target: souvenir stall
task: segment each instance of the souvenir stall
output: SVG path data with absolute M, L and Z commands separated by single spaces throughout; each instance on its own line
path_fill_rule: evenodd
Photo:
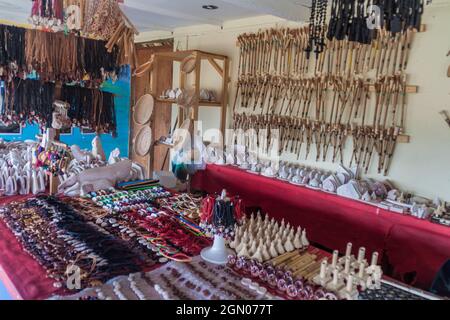
M 0 21 L 0 299 L 50 300 L 442 300 L 447 293 L 439 289 L 439 269 L 450 257 L 450 209 L 442 196 L 430 201 L 387 179 L 396 168 L 396 155 L 412 142 L 408 119 L 410 98 L 421 91 L 409 73 L 415 58 L 416 36 L 428 32 L 422 20 L 424 1 L 312 1 L 310 9 L 303 8 L 303 23 L 290 23 L 227 31 L 225 21 L 240 16 L 257 19 L 271 12 L 266 6 L 254 11 L 228 0 L 216 1 L 218 5 L 203 5 L 194 13 L 189 7 L 162 19 L 157 16 L 170 12 L 168 5 L 129 0 L 33 0 L 27 4 L 27 22 Z M 193 20 L 212 23 L 218 16 L 201 16 L 204 10 L 217 10 L 226 16 L 218 29 L 223 38 L 201 32 L 190 38 L 188 28 Z M 223 41 L 222 51 L 208 44 Z M 323 162 L 334 165 L 333 169 L 322 167 Z M 383 12 L 376 17 L 373 5 Z M 378 27 L 368 27 L 373 18 Z M 232 15 L 220 11 L 223 5 Z M 440 112 L 447 122 L 447 111 Z

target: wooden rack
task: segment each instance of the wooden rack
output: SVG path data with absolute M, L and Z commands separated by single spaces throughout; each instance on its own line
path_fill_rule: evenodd
M 158 67 L 158 65 L 169 62 L 180 62 L 189 57 L 195 57 L 195 68 L 193 72 L 195 79 L 193 84 L 195 104 L 191 106 L 191 112 L 188 116 L 193 124 L 189 130 L 192 138 L 196 129 L 195 123 L 199 118 L 200 107 L 213 107 L 220 108 L 220 131 L 222 135 L 222 142 L 224 139 L 228 101 L 228 88 L 230 80 L 229 75 L 229 60 L 226 56 L 195 50 L 189 50 L 185 51 L 165 52 L 158 52 L 152 55 L 153 65 L 151 73 L 151 92 L 155 99 L 155 107 L 162 107 L 171 108 L 171 105 L 178 102 L 174 99 L 166 99 L 160 98 L 161 89 L 161 85 L 158 80 L 163 75 L 157 74 L 164 70 Z M 222 79 L 220 101 L 203 101 L 200 99 L 201 81 L 201 65 L 206 59 Z M 155 142 L 152 148 L 151 166 L 154 171 L 167 169 L 170 149 L 174 146 L 167 144 Z M 179 73 L 180 74 L 179 85 L 180 89 L 187 90 L 187 74 L 181 70 L 181 62 Z M 185 110 L 179 106 L 178 109 L 178 116 L 177 127 L 181 126 L 185 119 Z M 190 188 L 190 176 L 188 179 L 188 191 Z M 194 138 L 190 142 L 194 144 Z M 155 140 L 160 137 L 154 137 Z M 222 66 L 218 63 L 222 62 Z
M 160 52 L 153 54 L 155 67 L 158 63 L 158 60 L 170 60 L 173 62 L 181 62 L 186 58 L 192 56 L 196 58 L 196 66 L 194 71 L 195 75 L 195 81 L 193 85 L 194 89 L 195 99 L 198 103 L 193 105 L 190 119 L 194 122 L 199 120 L 199 111 L 200 107 L 216 107 L 221 108 L 220 117 L 220 131 L 224 136 L 226 121 L 228 98 L 229 72 L 229 60 L 226 56 L 195 50 L 186 50 L 188 51 L 165 52 Z M 221 91 L 221 99 L 218 101 L 202 101 L 200 98 L 201 82 L 201 62 L 207 60 L 222 79 Z M 186 88 L 188 75 L 180 70 L 180 76 L 179 85 L 182 90 Z M 159 94 L 156 90 L 158 75 L 156 74 L 152 74 L 152 91 L 157 97 Z M 178 126 L 180 126 L 185 118 L 184 109 L 178 107 Z M 173 99 L 166 99 L 156 98 L 157 102 L 168 104 L 174 104 L 177 102 Z M 221 60 L 223 66 L 218 65 Z M 157 68 L 152 69 L 157 70 Z
M 151 91 L 156 92 L 161 91 L 168 87 L 172 87 L 173 64 L 168 61 L 159 61 L 158 65 L 155 65 L 150 76 L 148 73 L 140 77 L 133 77 L 132 82 L 132 91 L 135 101 L 132 101 L 131 105 L 134 105 L 137 100 L 143 95 Z M 161 170 L 163 159 L 166 151 L 161 148 L 156 148 L 152 147 L 149 153 L 144 157 L 137 155 L 134 149 L 133 140 L 142 125 L 137 124 L 131 119 L 130 124 L 131 133 L 130 136 L 130 151 L 131 159 L 144 167 L 147 178 L 151 177 L 154 170 Z M 160 102 L 155 101 L 151 124 L 152 134 L 153 140 L 158 139 L 162 135 L 167 135 L 171 128 L 172 108 L 168 108 Z M 154 54 L 162 52 L 173 52 L 173 43 L 167 40 L 163 46 L 148 47 L 143 44 L 136 44 L 136 50 L 140 65 L 150 60 Z M 151 81 L 151 75 L 158 75 L 157 82 Z M 133 120 L 133 110 L 130 115 Z M 168 166 L 163 169 L 167 170 Z M 156 122 L 154 119 L 158 119 Z

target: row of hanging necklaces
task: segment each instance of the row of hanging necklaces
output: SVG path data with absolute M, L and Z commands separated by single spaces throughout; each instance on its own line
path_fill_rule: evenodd
M 113 46 L 110 53 L 105 46 L 107 42 L 70 35 L 32 30 L 6 25 L 0 25 L 0 81 L 4 82 L 1 99 L 0 112 L 0 121 L 6 125 L 17 123 L 24 127 L 27 122 L 36 123 L 43 127 L 50 126 L 53 109 L 53 101 L 62 97 L 71 104 L 71 118 L 73 126 L 86 127 L 100 133 L 109 133 L 116 134 L 116 125 L 114 95 L 100 90 L 100 84 L 107 78 L 117 79 L 115 75 L 120 71 L 117 46 Z
M 307 58 L 309 59 L 311 52 L 315 52 L 317 60 L 319 58 L 319 54 L 324 51 L 325 43 L 326 20 L 328 0 L 313 0 L 312 3 L 310 20 L 309 29 L 309 42 L 308 46 L 306 50 L 307 54 Z

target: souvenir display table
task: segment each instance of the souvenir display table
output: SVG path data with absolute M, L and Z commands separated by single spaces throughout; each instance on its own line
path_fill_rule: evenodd
M 415 107 L 409 100 L 420 92 L 410 68 L 416 66 L 415 44 L 426 30 L 422 17 L 426 1 L 384 1 L 373 28 L 366 23 L 374 8 L 359 0 L 315 0 L 300 16 L 311 15 L 299 26 L 263 21 L 258 31 L 244 30 L 235 40 L 233 73 L 227 56 L 197 50 L 173 51 L 174 39 L 154 39 L 148 42 L 134 42 L 139 33 L 132 21 L 157 11 L 153 3 L 131 8 L 128 18 L 117 0 L 32 0 L 28 24 L 2 20 L 0 26 L 0 283 L 15 300 L 402 300 L 441 299 L 425 292 L 429 290 L 446 296 L 446 262 L 450 262 L 450 203 L 439 197 L 429 199 L 413 194 L 414 185 L 399 180 L 409 191 L 397 189 L 390 180 L 376 181 L 372 174 L 402 178 L 397 162 L 408 158 L 400 145 L 422 136 L 410 122 Z M 220 138 L 215 135 L 211 117 L 199 117 L 199 106 L 220 107 Z M 216 72 L 221 80 L 202 89 L 203 72 Z M 335 163 L 337 172 L 311 167 L 315 163 Z M 262 7 L 247 14 L 256 17 L 269 9 Z M 240 9 L 237 3 L 228 15 L 231 21 Z M 86 149 L 86 135 L 92 135 L 91 150 Z M 178 83 L 172 82 L 175 69 L 180 76 Z M 178 105 L 176 116 L 172 109 L 160 106 Z M 233 42 L 218 46 L 232 50 Z M 214 10 L 219 6 L 203 5 L 203 9 Z M 202 120 L 210 135 L 201 132 Z M 439 113 L 450 123 L 445 110 Z M 108 145 L 103 149 L 102 137 Z
M 411 217 L 393 213 L 364 203 L 339 197 L 334 195 L 294 185 L 274 179 L 252 174 L 231 166 L 208 165 L 206 170 L 197 172 L 192 181 L 192 188 L 206 191 L 210 193 L 219 192 L 223 188 L 234 194 L 238 194 L 245 199 L 247 207 L 259 207 L 270 215 L 279 219 L 283 218 L 294 225 L 300 225 L 308 230 L 308 237 L 312 242 L 328 248 L 337 248 L 341 253 L 345 251 L 346 242 L 350 241 L 357 246 L 364 246 L 367 250 L 380 252 L 385 272 L 404 282 L 408 281 L 418 288 L 429 289 L 435 275 L 439 269 L 450 256 L 449 228 Z
M 45 270 L 23 250 L 20 244 L 2 220 L 0 220 L 0 252 L 0 280 L 5 286 L 12 299 L 21 300 L 45 299 L 57 291 L 51 280 L 47 278 Z M 12 197 L 2 197 L 0 200 L 0 205 L 4 205 L 10 202 L 27 198 L 29 196 L 16 196 Z
M 2 253 L 0 260 L 0 279 L 13 299 L 94 299 L 109 300 L 162 299 L 199 299 L 203 297 L 213 299 L 284 299 L 289 298 L 285 293 L 252 275 L 249 267 L 258 263 L 250 259 L 231 257 L 227 266 L 219 266 L 207 263 L 197 256 L 183 262 L 176 261 L 176 255 L 171 256 L 175 261 L 161 260 L 151 266 L 142 268 L 140 272 L 113 271 L 110 275 L 103 275 L 105 282 L 97 282 L 93 287 L 83 286 L 83 290 L 77 293 L 55 286 L 56 281 L 47 276 L 52 274 L 52 269 L 42 267 L 31 255 L 24 251 L 24 247 L 1 219 L 0 224 L 1 239 L 0 246 Z M 388 279 L 384 279 L 379 290 L 368 290 L 358 299 L 432 299 L 437 298 L 420 292 L 415 289 L 409 289 L 402 284 L 396 284 Z M 103 191 L 100 196 L 93 197 L 93 201 L 81 201 L 94 212 L 103 209 L 94 205 L 101 202 L 104 207 L 113 204 L 108 202 L 113 196 L 122 201 L 126 198 L 133 199 L 134 204 L 128 201 L 127 205 L 134 206 L 143 199 L 132 196 L 134 193 Z M 11 211 L 15 203 L 36 203 L 29 196 L 3 197 L 0 203 L 2 205 L 14 204 L 8 207 Z M 326 258 L 330 260 L 331 255 L 325 251 L 309 246 L 309 248 L 300 250 L 300 255 L 310 256 L 314 255 L 320 259 Z M 186 211 L 188 209 L 171 205 L 171 198 L 156 199 L 154 192 L 150 197 L 160 203 L 161 208 Z M 317 287 L 308 296 L 300 299 L 317 299 L 329 294 Z M 175 195 L 174 199 L 189 199 L 192 208 L 195 201 L 192 197 L 185 195 Z M 66 201 L 82 212 L 84 207 L 79 207 L 79 200 L 68 200 Z M 47 205 L 51 205 L 52 198 L 39 196 L 37 201 L 46 201 Z M 198 239 L 192 239 L 202 247 L 206 247 L 209 242 L 201 242 L 202 236 Z M 245 261 L 246 267 L 239 267 L 239 263 L 230 261 Z M 166 196 L 165 192 L 158 191 L 158 196 Z M 114 234 L 113 228 L 105 226 L 107 230 Z M 122 211 L 137 209 L 121 207 Z M 302 241 L 306 245 L 307 241 L 304 235 Z M 169 235 L 165 243 L 172 241 Z M 316 260 L 313 265 L 317 266 L 320 262 Z M 142 214 L 142 206 L 137 212 Z M 146 208 L 147 212 L 156 210 Z M 116 222 L 120 222 L 119 214 Z M 147 254 L 152 255 L 152 249 Z M 152 219 L 159 219 L 155 215 Z M 112 209 L 117 212 L 117 208 Z M 217 282 L 218 277 L 221 281 Z
M 148 232 L 165 232 L 166 238 L 159 239 L 158 235 L 154 235 L 155 244 L 161 255 L 155 255 L 156 249 L 149 247 L 150 241 L 143 245 L 131 244 L 136 238 L 135 234 L 143 235 L 146 231 L 141 229 L 146 227 L 138 217 L 132 217 L 129 221 L 136 221 L 136 225 L 124 232 L 124 222 L 119 214 L 111 213 L 117 218 L 107 218 L 105 210 L 97 206 L 94 201 L 71 199 L 67 198 L 55 203 L 53 208 L 57 208 L 59 202 L 69 204 L 63 215 L 76 214 L 71 217 L 69 215 L 68 230 L 61 224 L 59 231 L 53 230 L 50 237 L 40 238 L 41 246 L 31 245 L 34 241 L 28 227 L 26 232 L 21 232 L 22 228 L 12 233 L 11 225 L 16 226 L 10 216 L 15 210 L 7 213 L 8 219 L 0 219 L 0 249 L 2 253 L 0 257 L 0 278 L 12 299 L 37 300 L 46 299 L 55 294 L 61 294 L 65 295 L 74 293 L 65 289 L 65 278 L 62 273 L 69 264 L 63 260 L 61 266 L 52 267 L 52 263 L 58 263 L 58 259 L 46 266 L 49 257 L 56 254 L 46 247 L 48 246 L 57 248 L 59 235 L 63 235 L 63 231 L 67 231 L 71 234 L 77 233 L 82 237 L 90 231 L 91 237 L 96 233 L 91 229 L 94 222 L 87 220 L 76 225 L 76 215 L 83 215 L 83 210 L 93 215 L 100 213 L 109 225 L 103 225 L 105 238 L 101 241 L 106 245 L 98 244 L 97 249 L 105 254 L 116 251 L 115 255 L 109 255 L 108 263 L 112 268 L 102 268 L 100 264 L 102 258 L 98 254 L 92 265 L 88 278 L 98 272 L 99 278 L 89 282 L 95 283 L 109 279 L 117 275 L 126 274 L 133 270 L 150 271 L 168 261 L 164 254 L 175 259 L 191 259 L 187 254 L 198 255 L 200 249 L 208 245 L 209 241 L 200 235 L 191 235 L 189 231 L 184 232 L 184 227 L 173 220 L 164 220 L 164 216 L 158 218 L 154 217 L 153 223 L 148 225 Z M 126 211 L 131 215 L 148 214 L 155 213 L 154 201 L 160 197 L 166 197 L 171 194 L 167 192 L 154 193 L 147 191 L 125 191 L 121 194 L 127 194 L 129 200 L 126 204 L 134 208 L 128 207 Z M 31 220 L 25 211 L 30 209 L 37 212 L 44 210 L 46 205 L 52 205 L 52 198 L 42 195 L 36 197 L 30 196 L 1 197 L 0 206 L 4 208 L 19 208 L 24 220 Z M 79 248 L 76 244 L 74 248 L 66 247 L 68 258 L 72 252 L 76 255 Z M 104 202 L 109 201 L 109 196 L 116 196 L 105 191 Z M 161 205 L 170 204 L 170 198 L 165 198 Z M 176 245 L 180 248 L 187 248 L 186 251 L 177 253 Z M 125 247 L 122 239 L 130 242 L 130 246 Z M 174 240 L 187 242 L 182 246 Z M 55 214 L 52 219 L 56 222 L 59 218 Z M 117 196 L 116 200 L 120 201 L 126 198 Z M 130 265 L 125 264 L 130 255 Z M 145 199 L 137 197 L 145 193 Z M 37 259 L 43 259 L 45 267 Z M 91 243 L 88 247 L 95 248 L 95 244 Z M 166 227 L 158 224 L 165 221 Z M 169 208 L 164 210 L 177 210 L 177 208 Z M 35 246 L 39 247 L 39 251 L 34 251 Z M 161 190 L 157 186 L 151 190 Z M 74 212 L 66 211 L 75 208 Z M 82 287 L 89 286 L 87 282 Z M 41 250 L 44 243 L 45 250 Z M 82 263 L 75 261 L 75 265 Z M 5 222 L 9 221 L 10 226 Z M 82 252 L 75 260 L 81 256 Z

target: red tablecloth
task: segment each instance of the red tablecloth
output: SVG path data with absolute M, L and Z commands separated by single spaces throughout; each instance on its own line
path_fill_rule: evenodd
M 308 238 L 315 243 L 330 249 L 338 249 L 342 254 L 348 242 L 352 242 L 355 249 L 364 246 L 370 255 L 374 250 L 379 252 L 383 261 L 384 270 L 390 275 L 424 289 L 429 289 L 434 276 L 444 262 L 450 258 L 450 228 L 414 218 L 394 213 L 360 202 L 315 190 L 297 186 L 278 180 L 252 174 L 230 166 L 207 165 L 206 170 L 198 172 L 193 178 L 192 188 L 205 190 L 210 193 L 219 192 L 224 188 L 231 193 L 241 196 L 247 206 L 261 207 L 263 211 L 279 219 L 283 218 L 292 224 L 307 229 Z
M 58 290 L 53 285 L 54 282 L 46 276 L 46 271 L 28 254 L 24 251 L 21 245 L 2 220 L 0 218 L 0 280 L 5 286 L 13 299 L 22 299 L 27 300 L 46 299 Z M 25 196 L 16 197 L 0 197 L 0 205 L 26 198 Z

